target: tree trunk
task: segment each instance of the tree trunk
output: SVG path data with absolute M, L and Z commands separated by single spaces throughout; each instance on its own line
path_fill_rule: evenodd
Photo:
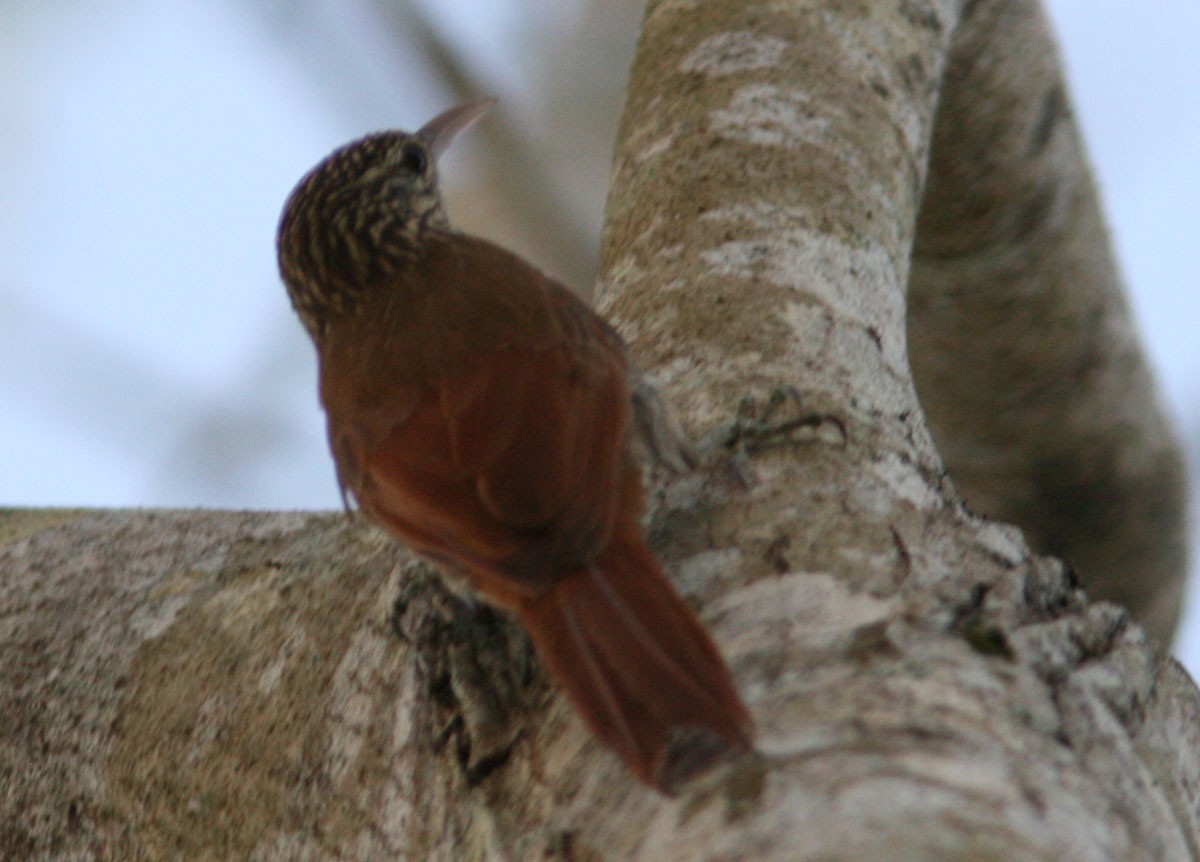
M 1014 0 L 872 3 L 659 0 L 648 7 L 617 146 L 602 255 L 600 300 L 695 436 L 736 417 L 767 423 L 683 476 L 655 476 L 651 530 L 656 549 L 723 649 L 759 726 L 759 755 L 710 774 L 673 800 L 638 786 L 552 690 L 511 623 L 461 609 L 402 549 L 344 515 L 190 512 L 7 512 L 0 525 L 0 859 L 681 859 L 1200 859 L 1200 693 L 1117 605 L 1088 603 L 1075 575 L 1118 597 L 1136 580 L 1149 595 L 1135 609 L 1161 638 L 1168 636 L 1182 573 L 1182 472 L 1135 346 L 1043 21 L 1035 4 Z M 980 518 L 962 503 L 943 463 L 979 510 L 1017 519 L 1044 548 L 1072 553 L 1079 569 L 1031 551 L 1018 528 Z

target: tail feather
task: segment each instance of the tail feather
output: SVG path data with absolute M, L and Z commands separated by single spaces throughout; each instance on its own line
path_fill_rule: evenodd
M 728 752 L 750 748 L 753 722 L 739 699 L 728 669 L 706 631 L 673 588 L 634 526 L 619 533 L 591 567 L 565 573 L 550 590 L 517 608 L 539 654 L 596 735 L 619 754 L 642 780 L 669 792 Z

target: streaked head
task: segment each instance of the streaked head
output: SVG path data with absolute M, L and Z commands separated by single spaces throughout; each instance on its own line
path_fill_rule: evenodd
M 436 162 L 458 133 L 468 127 L 495 102 L 490 99 L 464 104 L 443 112 L 416 132 L 389 131 L 369 135 L 337 149 L 304 176 L 286 201 L 279 227 L 277 245 L 279 268 L 293 305 L 312 336 L 317 337 L 330 317 L 352 308 L 359 292 L 379 285 L 414 258 L 427 231 L 449 229 L 438 185 Z

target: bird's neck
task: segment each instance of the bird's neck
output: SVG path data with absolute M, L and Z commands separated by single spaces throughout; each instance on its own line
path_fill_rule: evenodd
M 454 233 L 443 207 L 438 203 L 426 208 L 414 208 L 403 221 L 383 218 L 365 220 L 366 225 L 329 224 L 311 229 L 305 238 L 315 238 L 316 242 L 300 243 L 300 231 L 293 236 L 281 256 L 281 269 L 293 306 L 312 337 L 319 342 L 322 333 L 337 319 L 357 312 L 366 297 L 382 291 L 391 291 L 410 280 L 408 276 L 418 267 L 427 244 Z

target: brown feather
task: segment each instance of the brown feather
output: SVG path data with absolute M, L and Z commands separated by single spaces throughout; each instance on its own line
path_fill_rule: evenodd
M 288 203 L 279 236 L 281 268 L 294 304 L 318 346 L 320 394 L 340 485 L 369 518 L 422 554 L 466 578 L 485 599 L 517 612 L 541 657 L 592 730 L 624 759 L 640 778 L 668 792 L 720 756 L 751 747 L 752 722 L 711 639 L 664 575 L 637 526 L 643 505 L 640 475 L 630 456 L 631 393 L 625 347 L 615 330 L 565 289 L 505 249 L 449 230 L 422 149 L 434 145 L 418 136 L 384 132 L 337 152 L 304 179 Z M 430 122 L 428 136 L 443 144 L 440 135 L 477 109 L 466 105 Z

